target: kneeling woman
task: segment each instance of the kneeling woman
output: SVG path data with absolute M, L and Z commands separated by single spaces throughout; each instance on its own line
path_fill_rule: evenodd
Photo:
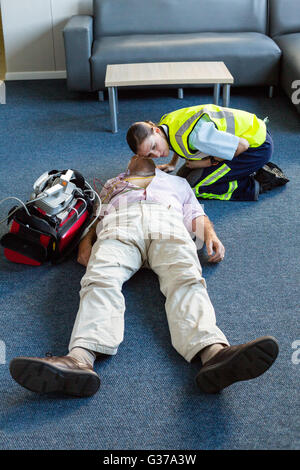
M 273 152 L 273 141 L 266 128 L 266 124 L 254 114 L 240 110 L 222 107 L 211 104 L 206 104 L 177 110 L 163 116 L 158 125 L 150 121 L 136 122 L 129 129 L 127 133 L 127 141 L 132 151 L 142 157 L 151 158 L 168 157 L 170 149 L 175 153 L 169 164 L 161 165 L 160 169 L 169 172 L 174 170 L 179 157 L 186 160 L 184 164 L 176 174 L 185 177 L 193 188 L 197 197 L 204 199 L 237 200 L 257 200 L 261 189 L 260 185 L 253 175 L 270 160 Z

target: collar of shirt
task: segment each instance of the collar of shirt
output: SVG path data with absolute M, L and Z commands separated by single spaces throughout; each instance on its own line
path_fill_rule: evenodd
M 168 178 L 169 175 L 158 168 L 155 169 L 155 174 L 151 181 L 147 187 L 148 188 L 153 183 L 155 179 L 164 179 Z M 118 176 L 118 177 L 122 177 L 122 178 L 125 184 L 128 183 L 129 183 L 128 187 L 132 187 L 141 189 L 145 189 L 135 184 L 134 180 L 130 181 L 124 181 L 126 178 L 130 178 L 130 175 L 126 174 L 128 173 L 123 173 Z M 138 175 L 133 175 L 132 178 L 138 177 Z

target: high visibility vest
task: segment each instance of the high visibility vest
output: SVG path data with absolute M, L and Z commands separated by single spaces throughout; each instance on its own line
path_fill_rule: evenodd
M 160 121 L 159 125 L 165 124 L 168 128 L 168 137 L 170 145 L 177 154 L 182 157 L 191 160 L 199 160 L 196 155 L 200 153 L 201 149 L 195 151 L 190 148 L 188 142 L 189 136 L 196 124 L 203 114 L 207 114 L 215 124 L 218 130 L 227 132 L 246 139 L 249 143 L 250 147 L 258 147 L 263 144 L 266 138 L 266 126 L 264 121 L 260 119 L 254 114 L 241 110 L 226 108 L 211 104 L 202 105 L 184 108 L 172 112 L 163 116 Z

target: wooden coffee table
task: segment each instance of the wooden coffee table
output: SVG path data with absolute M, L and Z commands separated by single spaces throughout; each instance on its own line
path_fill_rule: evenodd
M 235 81 L 226 66 L 223 62 L 166 62 L 164 63 L 147 63 L 125 64 L 117 64 L 107 65 L 105 81 L 105 85 L 108 89 L 112 131 L 114 133 L 118 132 L 117 117 L 117 110 L 118 104 L 117 91 L 117 87 L 128 86 L 161 85 L 168 85 L 173 84 L 177 85 L 192 84 L 214 84 L 214 104 L 218 104 L 220 93 L 220 86 L 223 85 L 223 105 L 228 108 L 230 99 L 230 86 Z M 183 99 L 183 88 L 178 88 L 178 98 Z

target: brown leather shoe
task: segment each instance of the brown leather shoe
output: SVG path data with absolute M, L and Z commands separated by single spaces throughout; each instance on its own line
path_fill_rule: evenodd
M 34 392 L 41 393 L 58 392 L 69 395 L 80 397 L 86 397 L 94 395 L 100 386 L 100 379 L 92 367 L 82 363 L 69 356 L 65 356 L 59 357 L 50 355 L 50 357 L 41 358 L 33 357 L 18 357 L 11 360 L 9 368 L 11 375 L 16 382 L 27 389 Z
M 278 354 L 279 348 L 276 339 L 270 336 L 265 336 L 244 344 L 233 346 L 227 346 L 205 363 L 196 377 L 197 384 L 203 392 L 211 394 L 217 393 L 234 382 L 256 378 L 265 372 L 274 362 Z

